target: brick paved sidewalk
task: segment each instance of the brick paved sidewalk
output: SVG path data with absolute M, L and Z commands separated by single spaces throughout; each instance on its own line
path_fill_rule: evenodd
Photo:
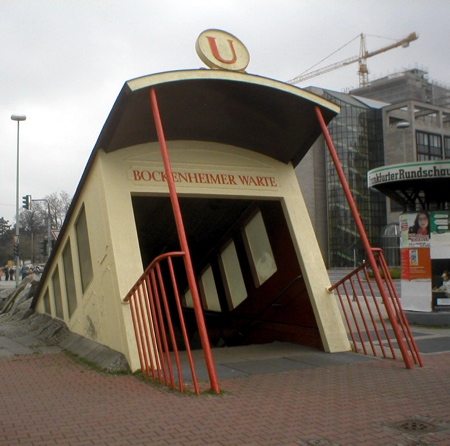
M 133 376 L 117 376 L 100 373 L 75 362 L 63 353 L 7 356 L 0 359 L 1 398 L 0 411 L 0 445 L 106 445 L 374 445 L 450 445 L 450 353 L 426 355 L 426 367 L 407 370 L 401 361 L 375 359 L 370 361 L 221 380 L 221 386 L 227 393 L 221 396 L 187 396 L 169 392 Z

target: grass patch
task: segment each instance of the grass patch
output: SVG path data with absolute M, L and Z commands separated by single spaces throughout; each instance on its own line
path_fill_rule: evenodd
M 401 267 L 390 267 L 389 269 L 392 279 L 400 279 L 401 277 Z M 374 271 L 370 270 L 368 272 L 369 277 L 373 278 L 374 276 L 373 272 Z M 381 273 L 382 278 L 384 278 L 384 274 L 383 271 L 380 270 L 380 275 Z
M 76 363 L 82 365 L 91 370 L 112 375 L 131 375 L 132 373 L 127 370 L 117 370 L 119 371 L 109 370 L 101 367 L 96 363 L 67 350 L 63 352 Z
M 231 395 L 231 392 L 226 391 L 222 389 L 219 394 L 215 392 L 210 388 L 199 391 L 201 392 L 197 395 L 194 390 L 192 383 L 185 383 L 183 392 L 179 391 L 179 387 L 173 388 L 156 379 L 141 372 L 141 370 L 138 370 L 132 374 L 140 380 L 163 392 L 178 396 L 184 397 L 188 397 L 195 396 L 195 397 L 222 396 Z
M 401 267 L 391 267 L 390 269 L 391 277 L 394 279 L 400 279 L 401 277 Z
M 183 393 L 177 388 L 173 389 L 150 376 L 148 376 L 140 370 L 134 372 L 122 370 L 123 371 L 112 371 L 102 368 L 96 363 L 67 350 L 63 352 L 75 362 L 91 370 L 110 375 L 129 375 L 134 376 L 140 380 L 149 384 L 158 389 L 175 395 L 183 396 L 224 396 L 232 393 L 222 390 L 218 393 L 214 392 L 210 388 L 202 391 L 198 395 L 191 389 L 192 385 L 185 385 L 185 389 Z

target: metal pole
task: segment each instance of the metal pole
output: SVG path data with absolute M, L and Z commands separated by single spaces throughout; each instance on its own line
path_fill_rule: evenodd
M 413 368 L 412 360 L 407 352 L 404 340 L 400 333 L 396 318 L 390 306 L 382 278 L 380 273 L 369 241 L 360 215 L 349 186 L 346 177 L 335 148 L 322 114 L 320 109 L 317 105 L 315 108 L 317 116 L 331 156 L 350 208 L 362 242 L 368 258 L 368 262 L 371 267 L 382 298 L 389 318 L 405 363 L 407 368 Z
M 47 202 L 48 212 L 48 233 L 47 237 L 48 237 L 47 262 L 50 257 L 52 249 L 51 230 L 51 220 L 50 205 L 48 200 L 44 200 Z
M 19 239 L 19 229 L 20 225 L 19 220 L 19 184 L 20 180 L 19 171 L 19 162 L 20 158 L 19 153 L 19 145 L 20 125 L 20 121 L 26 121 L 26 115 L 11 115 L 11 119 L 17 122 L 17 146 L 16 179 L 16 221 L 15 242 L 17 253 L 15 257 L 16 269 L 16 287 L 20 286 L 19 285 L 19 264 L 20 258 L 19 248 L 20 244 Z
M 19 220 L 19 169 L 20 171 L 19 164 L 20 159 L 19 154 L 19 144 L 20 126 L 20 122 L 21 121 L 17 120 L 17 150 L 16 173 L 16 232 L 15 230 L 16 237 L 15 237 L 17 245 L 17 252 L 15 260 L 16 268 L 16 287 L 20 286 L 19 285 L 19 260 L 20 255 L 19 250 L 20 243 L 19 236 L 19 229 L 20 225 Z
M 168 183 L 171 201 L 177 228 L 181 248 L 185 254 L 184 258 L 188 281 L 193 301 L 198 328 L 204 354 L 212 391 L 216 393 L 220 393 L 216 370 L 203 315 L 203 311 L 194 272 L 180 207 L 174 181 L 163 128 L 156 95 L 155 91 L 152 87 L 150 90 L 150 100 L 155 124 L 159 140 Z

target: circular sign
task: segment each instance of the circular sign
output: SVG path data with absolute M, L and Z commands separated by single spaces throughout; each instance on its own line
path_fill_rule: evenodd
M 248 51 L 242 42 L 234 36 L 226 32 L 215 29 L 210 29 L 202 32 L 197 39 L 196 44 L 196 51 L 201 60 L 208 66 L 215 69 L 223 69 L 233 71 L 244 71 L 248 64 L 250 59 Z

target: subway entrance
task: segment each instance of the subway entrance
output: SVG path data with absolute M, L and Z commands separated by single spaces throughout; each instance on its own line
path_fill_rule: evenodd
M 180 196 L 179 200 L 204 313 L 210 343 L 216 347 L 267 343 L 275 341 L 289 342 L 319 348 L 323 348 L 317 324 L 283 210 L 282 203 L 277 200 L 251 200 L 247 199 L 191 197 Z M 170 198 L 166 196 L 132 196 L 132 202 L 142 262 L 144 270 L 157 256 L 180 249 Z M 193 306 L 183 266 L 181 262 L 176 272 L 181 276 L 180 287 L 184 315 L 192 348 L 200 348 Z

